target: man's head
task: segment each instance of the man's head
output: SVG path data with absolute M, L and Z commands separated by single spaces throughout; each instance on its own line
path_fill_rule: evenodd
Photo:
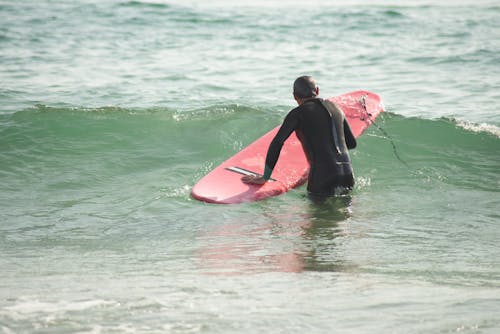
M 295 80 L 293 87 L 293 94 L 296 100 L 302 100 L 316 97 L 319 93 L 319 89 L 314 79 L 310 76 L 301 76 Z

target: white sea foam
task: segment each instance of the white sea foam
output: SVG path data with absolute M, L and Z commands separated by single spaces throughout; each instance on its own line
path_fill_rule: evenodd
M 66 301 L 48 302 L 44 301 L 36 300 L 21 299 L 18 303 L 11 306 L 4 307 L 4 310 L 14 312 L 18 314 L 48 313 L 64 312 L 71 311 L 81 311 L 93 308 L 109 305 L 115 304 L 115 302 L 103 300 L 87 300 L 70 302 Z
M 484 132 L 492 134 L 499 138 L 500 138 L 500 127 L 491 124 L 483 123 L 478 124 L 466 121 L 458 121 L 457 125 L 469 131 L 480 133 L 478 132 Z

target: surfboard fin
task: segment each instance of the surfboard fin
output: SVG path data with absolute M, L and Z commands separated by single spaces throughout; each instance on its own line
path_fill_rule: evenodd
M 235 166 L 224 168 L 227 170 L 240 174 L 245 175 L 249 175 L 261 177 L 262 175 L 257 173 L 240 167 Z M 277 181 L 274 179 L 270 178 L 269 181 Z

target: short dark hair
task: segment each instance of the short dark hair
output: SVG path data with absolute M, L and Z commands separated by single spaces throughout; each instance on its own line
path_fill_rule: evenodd
M 310 76 L 301 76 L 296 79 L 293 86 L 293 94 L 298 97 L 301 98 L 305 98 L 314 97 L 318 94 L 316 94 L 317 86 L 315 80 Z

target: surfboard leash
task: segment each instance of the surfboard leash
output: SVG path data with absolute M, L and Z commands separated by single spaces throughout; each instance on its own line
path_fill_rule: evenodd
M 363 95 L 360 99 L 360 102 L 369 120 L 385 137 L 385 138 L 389 140 L 392 146 L 394 155 L 395 155 L 398 160 L 408 168 L 410 168 L 410 167 L 407 162 L 402 159 L 399 154 L 396 146 L 393 139 L 384 128 L 376 123 L 372 116 L 368 111 L 366 105 L 366 99 L 367 95 Z

